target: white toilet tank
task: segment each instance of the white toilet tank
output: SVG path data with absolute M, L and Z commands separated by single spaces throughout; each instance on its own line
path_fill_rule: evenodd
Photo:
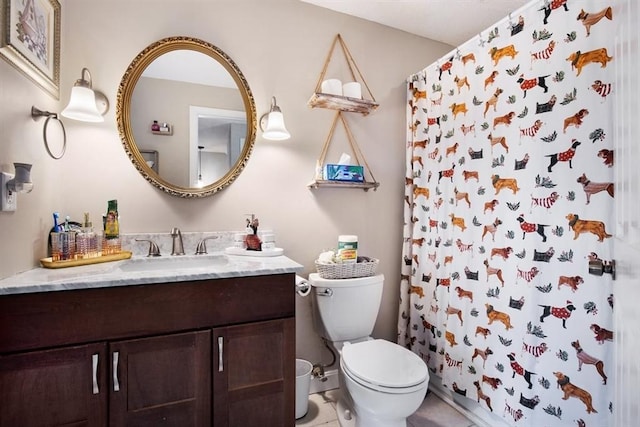
M 354 341 L 365 338 L 371 335 L 376 321 L 382 297 L 384 274 L 360 278 L 344 279 L 323 279 L 317 273 L 313 273 L 308 276 L 313 289 L 314 314 L 320 319 L 315 319 L 317 332 L 323 337 L 333 342 L 348 341 Z

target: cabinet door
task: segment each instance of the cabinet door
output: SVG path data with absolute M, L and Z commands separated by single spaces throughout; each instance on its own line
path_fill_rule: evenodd
M 74 426 L 107 426 L 107 388 L 106 344 L 92 344 L 44 351 L 36 351 L 5 356 L 0 356 L 0 426 L 34 427 L 39 426 Z
M 219 427 L 282 427 L 293 426 L 295 422 L 295 318 L 275 320 L 214 329 L 213 371 L 214 385 L 213 408 L 214 426 Z
M 172 426 L 179 427 L 211 425 L 211 331 L 199 331 L 186 333 L 123 341 L 110 343 L 109 348 L 111 363 L 110 425 L 119 427 L 124 426 Z

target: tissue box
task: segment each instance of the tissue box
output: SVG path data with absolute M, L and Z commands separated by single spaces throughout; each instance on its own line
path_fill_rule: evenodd
M 364 170 L 363 166 L 349 165 L 330 164 L 326 164 L 323 172 L 323 178 L 326 180 L 340 181 L 363 182 L 364 180 Z

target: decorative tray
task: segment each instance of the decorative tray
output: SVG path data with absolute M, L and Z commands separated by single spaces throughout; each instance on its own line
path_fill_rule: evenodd
M 270 257 L 283 255 L 284 252 L 282 248 L 276 248 L 264 250 L 260 251 L 248 250 L 241 248 L 231 247 L 225 249 L 226 253 L 230 255 L 252 256 L 257 257 Z
M 105 255 L 98 257 L 92 258 L 71 260 L 53 261 L 51 257 L 40 259 L 41 265 L 45 268 L 49 268 L 54 269 L 72 267 L 116 261 L 132 258 L 132 252 L 128 251 L 123 251 L 116 254 Z

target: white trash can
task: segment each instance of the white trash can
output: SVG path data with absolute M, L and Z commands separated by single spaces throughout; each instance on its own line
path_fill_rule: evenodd
M 296 359 L 296 389 L 295 412 L 295 418 L 298 419 L 304 417 L 308 411 L 308 406 L 310 385 L 311 373 L 314 366 L 309 362 L 302 359 Z

